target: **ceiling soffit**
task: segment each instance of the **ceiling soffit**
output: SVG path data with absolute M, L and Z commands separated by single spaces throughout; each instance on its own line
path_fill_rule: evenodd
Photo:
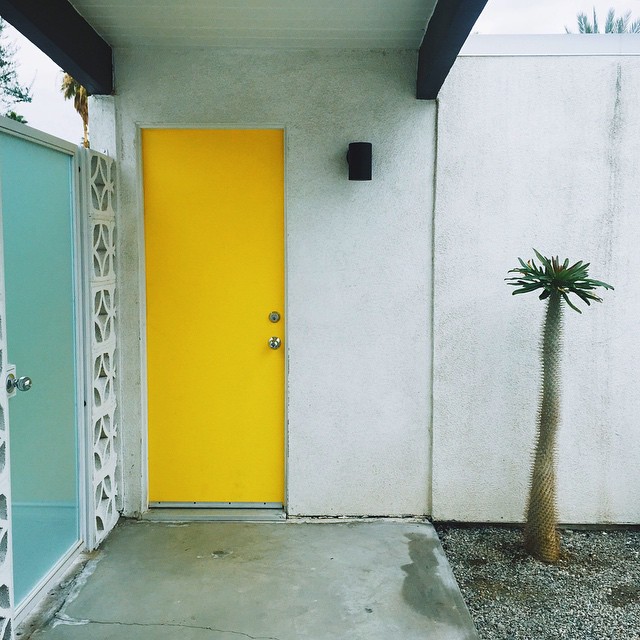
M 313 49 L 351 48 L 362 49 L 418 49 L 437 0 L 181 0 L 70 0 L 77 10 L 105 40 L 115 47 L 142 46 L 182 46 L 276 49 L 298 48 Z

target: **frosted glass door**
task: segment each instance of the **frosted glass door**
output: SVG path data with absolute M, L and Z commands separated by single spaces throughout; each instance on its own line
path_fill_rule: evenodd
M 6 298 L 8 360 L 17 366 L 17 376 L 28 375 L 34 383 L 30 391 L 19 393 L 9 401 L 13 527 L 13 556 L 15 601 L 18 606 L 79 540 L 78 458 L 76 412 L 75 331 L 72 204 L 72 157 L 65 153 L 0 132 L 0 169 Z

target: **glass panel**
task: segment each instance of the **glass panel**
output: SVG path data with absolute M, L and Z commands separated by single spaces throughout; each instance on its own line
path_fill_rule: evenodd
M 17 377 L 27 375 L 33 379 L 33 388 L 27 392 L 19 392 L 10 401 L 10 428 L 15 602 L 19 604 L 56 563 L 79 540 L 79 514 L 76 411 L 75 342 L 72 211 L 72 158 L 66 154 L 5 134 L 0 134 L 0 169 L 4 242 L 8 359 L 17 366 Z

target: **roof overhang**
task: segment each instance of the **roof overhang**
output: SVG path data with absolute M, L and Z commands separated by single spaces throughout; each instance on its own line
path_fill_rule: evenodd
M 424 38 L 419 51 L 417 77 L 417 98 L 427 100 L 435 99 L 468 36 L 486 4 L 488 0 L 438 0 L 434 12 L 427 26 Z
M 113 90 L 113 75 L 112 52 L 110 45 L 101 38 L 92 27 L 75 9 L 67 0 L 0 0 L 0 16 L 5 19 L 37 46 L 64 70 L 70 74 L 87 89 L 90 94 L 111 94 Z
M 205 4 L 188 0 L 163 5 L 163 12 L 159 15 L 157 3 L 146 0 L 128 3 L 112 0 L 0 0 L 0 14 L 93 94 L 112 94 L 113 88 L 112 46 L 157 45 L 270 48 L 331 48 L 408 49 L 419 46 L 417 80 L 417 99 L 435 99 L 460 50 L 487 0 L 390 0 L 373 5 L 367 0 L 344 0 L 339 3 L 325 3 L 309 0 L 271 3 L 267 0 L 259 6 L 261 11 L 256 14 L 256 4 L 213 1 Z

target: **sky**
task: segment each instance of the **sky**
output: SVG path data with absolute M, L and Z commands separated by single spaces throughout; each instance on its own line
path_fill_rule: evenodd
M 583 11 L 591 17 L 594 6 L 602 24 L 609 8 L 614 8 L 619 16 L 631 10 L 632 18 L 640 18 L 640 0 L 489 0 L 483 12 L 472 31 L 481 34 L 565 34 L 565 26 L 576 32 L 576 14 Z M 8 25 L 5 31 L 9 39 L 15 42 L 18 48 L 16 59 L 21 83 L 32 86 L 33 100 L 32 104 L 19 104 L 13 108 L 26 118 L 29 125 L 61 138 L 80 144 L 82 136 L 82 121 L 73 108 L 72 101 L 65 101 L 59 90 L 63 72 L 44 54 L 20 34 Z
M 4 30 L 7 42 L 14 41 L 18 50 L 14 58 L 18 65 L 18 74 L 20 83 L 32 87 L 33 102 L 16 104 L 13 109 L 27 120 L 28 125 L 77 144 L 81 144 L 82 134 L 82 120 L 74 109 L 72 100 L 65 101 L 60 90 L 63 73 L 57 65 L 34 45 L 8 24 Z

